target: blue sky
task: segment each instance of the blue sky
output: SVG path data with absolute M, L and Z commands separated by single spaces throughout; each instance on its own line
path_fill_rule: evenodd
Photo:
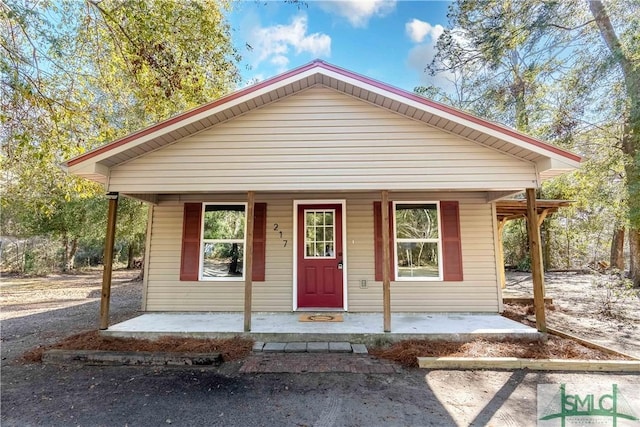
M 233 41 L 243 57 L 241 69 L 245 84 L 265 79 L 307 63 L 317 58 L 406 90 L 412 91 L 416 86 L 426 84 L 446 86 L 446 81 L 443 77 L 433 78 L 423 71 L 433 57 L 435 41 L 447 23 L 446 15 L 449 2 L 439 1 L 399 1 L 377 0 L 347 1 L 307 1 L 305 6 L 298 7 L 281 1 L 260 1 L 247 0 L 236 3 L 228 19 L 233 29 Z M 254 48 L 248 51 L 246 44 Z

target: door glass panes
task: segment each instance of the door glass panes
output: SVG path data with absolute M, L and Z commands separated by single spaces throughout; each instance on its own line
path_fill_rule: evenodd
M 335 258 L 335 227 L 334 223 L 335 217 L 335 210 L 305 210 L 305 258 Z

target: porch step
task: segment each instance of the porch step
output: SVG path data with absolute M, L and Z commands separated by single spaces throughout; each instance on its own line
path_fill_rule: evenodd
M 262 352 L 267 353 L 271 352 L 284 353 L 345 353 L 368 354 L 367 347 L 363 344 L 352 344 L 348 342 L 312 342 L 254 342 L 253 351 L 258 353 Z

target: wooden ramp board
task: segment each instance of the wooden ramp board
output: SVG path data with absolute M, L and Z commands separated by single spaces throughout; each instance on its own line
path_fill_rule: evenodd
M 304 314 L 300 315 L 299 320 L 301 322 L 343 322 L 343 315 L 341 314 L 321 313 L 323 314 Z

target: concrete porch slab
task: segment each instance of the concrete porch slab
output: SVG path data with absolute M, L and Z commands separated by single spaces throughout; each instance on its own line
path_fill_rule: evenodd
M 383 332 L 383 315 L 379 313 L 344 313 L 344 322 L 298 322 L 299 313 L 254 313 L 252 317 L 252 329 L 250 333 L 243 333 L 243 314 L 238 312 L 230 313 L 195 313 L 163 312 L 161 313 L 146 313 L 134 318 L 112 326 L 101 333 L 110 336 L 154 339 L 163 336 L 175 336 L 209 338 L 227 338 L 235 336 L 246 336 L 261 342 L 330 341 L 370 344 L 382 341 L 397 341 L 407 339 L 425 339 L 459 341 L 464 341 L 476 338 L 520 338 L 536 340 L 541 336 L 535 329 L 496 314 L 438 313 L 392 313 L 390 333 Z

